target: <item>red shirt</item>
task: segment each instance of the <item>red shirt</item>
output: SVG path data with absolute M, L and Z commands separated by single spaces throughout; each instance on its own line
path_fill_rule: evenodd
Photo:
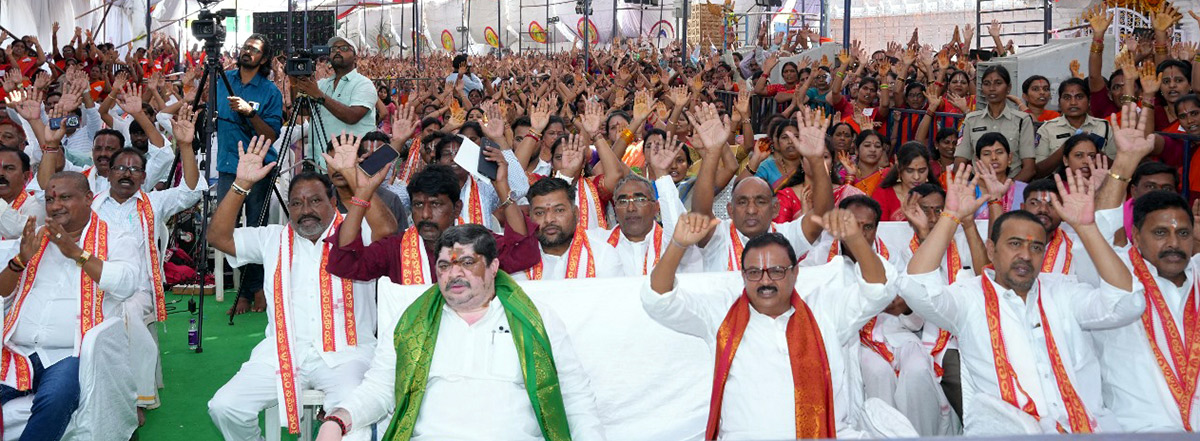
M 897 186 L 885 188 L 880 187 L 870 196 L 881 205 L 882 214 L 880 221 L 905 221 L 906 217 L 904 216 L 901 203 L 896 194 Z
M 1049 110 L 1044 110 L 1039 117 L 1038 115 L 1035 119 L 1036 122 L 1046 122 L 1058 117 L 1061 115 L 1060 113 L 1055 111 Z M 1026 112 L 1032 115 L 1031 110 Z
M 1098 90 L 1092 91 L 1090 97 L 1090 113 L 1093 117 L 1105 119 L 1110 115 L 1119 112 L 1120 108 L 1110 99 L 1108 87 L 1105 87 Z
M 347 279 L 362 281 L 374 280 L 386 275 L 394 283 L 401 284 L 403 279 L 403 231 L 365 246 L 359 236 L 352 243 L 344 247 L 337 246 L 338 234 L 332 234 L 327 237 L 326 241 L 332 244 L 326 269 L 332 274 Z M 500 269 L 511 274 L 526 270 L 541 262 L 540 246 L 536 235 L 537 225 L 526 216 L 526 226 L 528 233 L 522 237 L 505 225 L 505 235 L 494 235 L 497 243 L 497 253 L 500 263 Z M 432 282 L 436 282 L 435 264 L 439 250 L 432 247 L 426 247 L 428 267 L 433 278 Z
M 27 57 L 29 56 L 17 59 L 17 65 L 20 69 L 23 75 L 27 77 L 31 77 L 37 66 L 37 59 L 33 57 Z

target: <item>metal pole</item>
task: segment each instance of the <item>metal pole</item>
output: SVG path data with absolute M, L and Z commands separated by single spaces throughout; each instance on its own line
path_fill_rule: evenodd
M 1047 0 L 1043 3 L 1044 11 L 1044 22 L 1045 20 L 1043 31 L 1043 45 L 1048 43 L 1050 36 L 1049 30 L 1053 29 L 1052 20 L 1052 13 L 1051 6 L 1049 0 Z
M 404 23 L 405 25 L 405 14 L 401 13 L 400 16 L 401 21 L 399 29 L 403 32 L 405 28 Z M 400 57 L 402 58 L 404 57 L 404 53 L 403 34 L 401 34 L 400 42 Z M 414 5 L 415 8 L 415 2 Z M 382 22 L 382 17 L 381 20 Z
M 819 26 L 819 32 L 821 37 L 828 37 L 828 13 L 826 0 L 821 0 L 820 3 L 821 10 L 820 14 L 821 14 Z M 818 44 L 819 46 L 819 39 Z
M 688 47 L 687 46 L 688 23 L 690 12 L 690 0 L 675 0 L 678 1 L 683 1 L 683 18 L 681 24 L 682 33 L 680 33 L 681 49 L 681 60 L 682 66 L 687 66 L 689 59 Z
M 851 0 L 844 0 L 843 27 L 843 45 L 844 49 L 849 50 L 851 39 L 850 40 Z
M 613 18 L 610 29 L 610 38 L 615 39 L 617 35 L 618 27 L 617 20 L 617 16 L 619 12 L 618 7 L 618 0 L 613 0 Z
M 546 0 L 545 5 L 545 24 L 544 33 L 545 31 L 547 41 L 544 45 L 545 47 L 545 54 L 549 57 L 550 47 L 552 46 L 553 40 L 551 29 L 551 24 L 549 21 L 549 0 Z
M 503 28 L 501 16 L 502 12 L 501 7 L 501 2 L 497 0 L 497 26 L 495 30 L 497 41 L 498 46 L 497 51 L 497 57 L 502 58 L 503 53 L 502 48 L 505 46 L 501 37 L 503 30 Z M 486 34 L 485 39 L 486 41 Z
M 468 2 L 464 1 L 463 4 L 464 9 L 466 9 L 465 13 L 463 14 L 465 22 L 462 23 L 462 29 L 461 36 L 463 47 L 463 53 L 469 53 L 469 40 L 468 40 L 470 20 L 471 9 Z
M 146 57 L 152 69 L 154 63 L 150 60 L 149 60 L 151 48 L 152 32 L 151 15 L 151 0 L 146 1 L 145 21 L 146 43 Z
M 592 26 L 590 19 L 590 12 L 591 0 L 584 0 L 584 30 L 583 34 L 585 54 L 584 70 L 585 74 L 590 72 L 590 30 Z
M 518 53 L 523 53 L 523 39 L 522 35 L 526 32 L 526 28 L 523 21 L 523 12 L 524 8 L 523 4 L 518 4 L 518 25 L 517 29 L 518 39 Z

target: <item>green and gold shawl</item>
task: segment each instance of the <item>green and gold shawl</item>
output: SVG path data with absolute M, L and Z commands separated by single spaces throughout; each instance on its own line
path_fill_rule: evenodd
M 496 274 L 495 285 L 496 297 L 504 308 L 511 330 L 531 404 L 544 438 L 548 441 L 570 441 L 570 434 L 550 342 L 541 316 L 532 301 L 507 273 L 501 271 Z M 397 360 L 395 388 L 396 404 L 394 417 L 383 439 L 391 441 L 406 441 L 411 438 L 424 394 L 445 302 L 438 285 L 434 285 L 409 306 L 399 320 L 394 332 Z

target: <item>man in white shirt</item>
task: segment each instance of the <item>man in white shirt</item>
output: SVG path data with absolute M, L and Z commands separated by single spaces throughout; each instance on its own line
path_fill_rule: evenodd
M 1080 268 L 1080 260 L 1084 260 L 1083 265 L 1087 265 L 1087 255 L 1080 242 L 1075 239 L 1061 227 L 1062 220 L 1051 206 L 1051 201 L 1059 195 L 1055 182 L 1050 177 L 1030 182 L 1024 189 L 1021 209 L 1034 215 L 1044 227 L 1049 241 L 1047 245 L 1046 254 L 1041 271 L 1046 273 L 1065 274 L 1077 274 Z M 995 219 L 1004 213 L 1000 203 L 989 203 L 989 219 Z
M 798 255 L 806 255 L 823 229 L 808 216 L 783 224 L 777 224 L 772 221 L 779 210 L 778 202 L 769 184 L 760 178 L 749 176 L 735 183 L 728 209 L 730 220 L 724 221 L 697 244 L 703 253 L 706 271 L 740 271 L 741 251 L 749 239 L 768 232 L 779 232 L 788 238 Z M 803 157 L 806 181 L 812 182 L 813 206 L 811 214 L 821 215 L 833 207 L 832 185 L 823 158 L 825 151 L 824 134 L 829 122 L 817 113 L 805 110 L 797 115 L 798 131 L 786 132 L 791 144 Z M 729 124 L 718 117 L 714 106 L 706 103 L 697 116 L 699 123 L 696 136 L 707 151 L 705 157 L 714 159 L 703 161 L 693 191 L 692 212 L 713 216 L 713 200 L 716 194 L 715 183 L 720 149 L 726 148 L 730 133 Z
M 1198 227 L 1192 209 L 1182 197 L 1173 191 L 1157 190 L 1143 194 L 1133 201 L 1133 242 L 1115 249 L 1117 254 L 1144 287 L 1147 304 L 1141 320 L 1119 328 L 1093 331 L 1095 341 L 1104 344 L 1099 356 L 1105 382 L 1105 398 L 1123 429 L 1133 432 L 1170 432 L 1193 431 L 1200 425 L 1197 369 L 1187 367 L 1200 355 L 1200 339 L 1196 339 L 1197 269 L 1200 262 L 1194 238 Z M 1112 176 L 1128 176 L 1154 147 L 1154 135 L 1146 136 L 1142 129 L 1146 123 L 1145 112 L 1139 118 L 1126 113 L 1116 134 L 1117 155 L 1111 170 Z M 1101 189 L 1097 199 L 1096 223 L 1106 238 L 1122 228 L 1126 184 L 1110 179 Z
M 356 282 L 331 275 L 324 268 L 332 245 L 325 240 L 343 221 L 332 200 L 333 186 L 325 175 L 302 173 L 291 179 L 287 196 L 289 224 L 233 229 L 244 198 L 254 183 L 266 177 L 276 165 L 262 163 L 271 143 L 267 137 L 255 137 L 248 149 L 242 147 L 235 181 L 213 215 L 209 236 L 210 244 L 227 255 L 233 267 L 253 263 L 263 264 L 268 283 L 264 283 L 269 319 L 266 337 L 253 351 L 249 359 L 232 379 L 222 387 L 208 403 L 209 415 L 227 440 L 260 439 L 257 416 L 264 409 L 277 405 L 290 433 L 299 433 L 300 392 L 306 388 L 325 392 L 325 407 L 338 406 L 361 381 L 368 366 L 375 341 L 376 312 L 374 286 L 372 282 Z
M 337 136 L 344 132 L 358 136 L 362 136 L 376 128 L 376 111 L 375 104 L 378 100 L 377 92 L 372 81 L 357 71 L 357 46 L 353 41 L 339 36 L 333 36 L 326 44 L 330 47 L 329 62 L 335 75 L 318 81 L 313 81 L 312 77 L 290 77 L 294 92 L 308 95 L 317 106 L 317 118 L 323 131 L 318 137 L 310 137 L 309 142 L 317 145 L 309 148 L 319 167 L 324 167 L 323 158 L 316 154 L 322 150 L 324 139 L 316 139 L 322 136 L 331 137 Z
M 740 259 L 744 286 L 716 287 L 713 293 L 681 291 L 676 284 L 676 270 L 685 249 L 709 234 L 720 222 L 705 215 L 689 213 L 677 225 L 671 244 L 642 292 L 643 307 L 651 317 L 668 328 L 704 339 L 716 352 L 713 396 L 705 439 L 729 440 L 863 437 L 867 434 L 855 429 L 853 420 L 854 394 L 847 379 L 851 365 L 842 348 L 857 338 L 858 330 L 892 300 L 885 283 L 896 274 L 871 250 L 851 212 L 835 209 L 824 216 L 832 234 L 864 258 L 848 266 L 840 255 L 827 265 L 806 273 L 805 283 L 797 285 L 798 273 L 797 256 L 786 237 L 778 233 L 766 233 L 749 240 Z
M 523 272 L 512 275 L 519 280 L 552 280 L 578 278 L 593 278 L 616 277 L 622 275 L 621 264 L 615 250 L 600 238 L 592 238 L 579 224 L 578 208 L 574 200 L 576 193 L 565 180 L 555 177 L 546 177 L 531 186 L 528 193 L 530 218 L 538 225 L 537 235 L 541 251 L 541 261 Z
M 22 235 L 20 252 L 0 273 L 0 292 L 8 309 L 3 330 L 3 348 L 0 352 L 0 406 L 17 397 L 34 394 L 32 413 L 24 428 L 24 437 L 56 440 L 61 437 L 80 401 L 79 352 L 83 335 L 107 317 L 119 314 L 122 302 L 134 293 L 140 274 L 137 250 L 127 245 L 138 240 L 121 229 L 111 228 L 88 207 L 92 198 L 85 178 L 78 173 L 61 172 L 48 180 L 46 189 L 47 225 L 35 231 L 33 219 L 28 220 Z
M 478 76 L 471 72 L 472 65 L 470 63 L 466 54 L 458 54 L 452 61 L 453 72 L 446 77 L 446 83 L 452 86 L 458 81 L 461 75 L 463 82 L 463 95 L 467 94 L 471 91 L 476 90 L 482 92 L 484 89 L 484 85 Z
M 437 283 L 407 308 L 394 329 L 382 329 L 380 333 L 397 338 L 394 344 L 380 343 L 365 379 L 342 405 L 331 409 L 316 439 L 323 441 L 337 441 L 348 435 L 361 436 L 371 431 L 371 424 L 380 421 L 390 412 L 395 412 L 384 439 L 439 440 L 560 440 L 593 441 L 605 439 L 587 376 L 575 353 L 565 327 L 554 311 L 531 301 L 513 279 L 499 269 L 498 250 L 492 233 L 481 226 L 469 224 L 450 227 L 438 241 Z
M 480 150 L 494 150 L 503 155 L 506 160 L 508 191 L 504 194 L 499 194 L 492 182 L 486 179 L 480 179 L 470 172 L 462 168 L 454 159 L 463 142 L 471 142 L 459 134 L 441 134 L 424 139 L 433 146 L 435 154 L 434 162 L 451 167 L 454 171 L 458 179 L 462 209 L 459 216 L 465 223 L 477 223 L 495 231 L 501 230 L 493 217 L 493 212 L 503 205 L 514 204 L 525 197 L 530 185 L 527 177 L 512 150 L 501 147 L 488 147 L 480 146 Z M 503 144 L 504 119 L 498 116 L 489 122 L 489 126 L 499 127 L 500 133 L 497 139 Z
M 30 219 L 34 219 L 35 226 L 39 227 L 45 223 L 45 211 L 43 199 L 26 188 L 26 184 L 32 177 L 30 158 L 22 150 L 0 147 L 0 197 L 6 202 L 0 205 L 0 239 L 15 239 L 20 237 L 26 223 Z
M 141 252 L 143 267 L 146 271 L 134 297 L 125 303 L 125 315 L 131 343 L 131 352 L 136 354 L 134 374 L 137 379 L 139 406 L 150 407 L 157 405 L 156 372 L 158 368 L 159 353 L 153 323 L 166 320 L 161 249 L 167 230 L 166 221 L 178 213 L 196 204 L 208 186 L 201 181 L 193 148 L 195 112 L 184 106 L 174 123 L 175 141 L 180 151 L 183 175 L 182 185 L 148 193 L 142 190 L 146 174 L 147 159 L 135 149 L 124 149 L 112 155 L 108 177 L 110 188 L 95 196 L 92 207 L 111 227 L 126 230 L 141 240 L 138 244 L 129 244 Z
M 628 173 L 618 181 L 613 190 L 613 205 L 618 226 L 611 230 L 599 228 L 588 230 L 587 235 L 592 238 L 603 239 L 605 244 L 614 250 L 620 260 L 622 276 L 648 276 L 665 251 L 678 219 L 686 211 L 678 195 L 678 191 L 668 174 L 653 183 L 637 174 Z M 698 249 L 690 248 L 686 254 L 679 270 L 684 273 L 703 272 L 703 261 Z M 663 221 L 661 225 L 654 220 L 661 215 Z
M 976 198 L 968 180 L 969 166 L 949 184 L 946 207 L 927 240 L 916 251 L 901 282 L 901 294 L 914 312 L 958 337 L 963 368 L 964 426 L 968 436 L 986 430 L 1021 430 L 1019 424 L 996 425 L 996 414 L 986 412 L 981 402 L 1006 403 L 1023 421 L 1036 420 L 1029 429 L 1052 433 L 1060 430 L 1075 433 L 1121 430 L 1109 418 L 1097 387 L 1098 378 L 1086 378 L 1085 364 L 1097 362 L 1084 330 L 1122 326 L 1136 320 L 1146 306 L 1139 287 L 1093 223 L 1094 202 L 1090 185 L 1080 173 L 1068 177 L 1071 192 L 1060 184 L 1058 194 L 1051 202 L 1060 217 L 1076 230 L 1102 279 L 1099 289 L 1058 275 L 1041 272 L 1048 237 L 1040 219 L 1026 211 L 1013 211 L 993 220 L 987 249 L 995 269 L 975 278 L 959 280 L 949 287 L 937 270 L 959 222 L 984 203 L 986 196 Z

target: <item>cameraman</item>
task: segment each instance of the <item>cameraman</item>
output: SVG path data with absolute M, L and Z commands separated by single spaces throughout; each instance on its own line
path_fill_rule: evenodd
M 227 101 L 228 105 L 218 105 L 218 132 L 217 169 L 219 173 L 218 190 L 218 200 L 222 199 L 231 188 L 236 175 L 239 158 L 238 142 L 248 147 L 252 137 L 261 135 L 274 139 L 278 137 L 282 122 L 282 93 L 268 77 L 270 71 L 269 64 L 273 57 L 273 51 L 264 35 L 253 34 L 247 38 L 239 52 L 236 69 L 225 72 L 225 76 L 233 90 L 229 90 L 221 80 L 211 83 L 216 87 L 218 103 Z M 266 303 L 262 296 L 263 270 L 261 265 L 250 265 L 243 267 L 244 277 L 239 288 L 239 297 L 231 311 L 239 314 L 251 309 L 251 301 L 255 311 L 265 310 Z M 263 215 L 273 178 L 259 180 L 252 188 L 237 191 L 250 190 L 244 205 L 248 227 L 263 226 Z M 264 158 L 264 162 L 276 161 L 278 154 L 273 148 Z
M 468 95 L 471 91 L 476 90 L 483 93 L 485 88 L 481 79 L 470 71 L 472 67 L 466 54 L 458 54 L 452 61 L 453 72 L 447 76 L 446 82 L 453 86 L 461 74 L 463 77 L 463 91 L 464 95 Z
M 378 100 L 376 89 L 371 80 L 356 71 L 356 45 L 342 37 L 334 36 L 327 42 L 330 49 L 329 61 L 335 76 L 314 82 L 311 76 L 292 77 L 292 91 L 308 95 L 318 107 L 318 121 L 323 130 L 324 135 L 331 138 L 345 132 L 360 137 L 376 129 L 375 105 Z M 323 147 L 328 139 L 315 140 L 310 138 L 309 142 Z M 323 168 L 323 159 L 317 154 L 313 158 Z

